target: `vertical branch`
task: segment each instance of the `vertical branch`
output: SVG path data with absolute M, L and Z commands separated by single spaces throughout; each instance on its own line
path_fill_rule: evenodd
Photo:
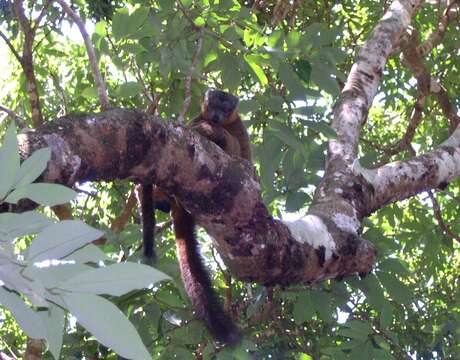
M 196 51 L 193 58 L 189 73 L 185 80 L 184 90 L 185 94 L 185 99 L 181 110 L 179 113 L 178 120 L 179 124 L 184 122 L 184 117 L 190 106 L 191 102 L 191 84 L 194 71 L 195 72 L 199 56 L 202 48 L 203 36 L 203 30 L 200 28 Z
M 77 13 L 69 7 L 69 5 L 63 0 L 56 0 L 61 6 L 64 11 L 77 25 L 83 38 L 86 47 L 87 53 L 89 59 L 90 65 L 95 81 L 97 91 L 99 98 L 100 103 L 103 110 L 110 108 L 110 106 L 107 89 L 98 66 L 98 63 L 92 42 L 86 30 L 83 22 Z
M 15 12 L 18 19 L 25 38 L 24 39 L 23 54 L 20 62 L 25 74 L 26 82 L 26 89 L 31 107 L 32 113 L 32 122 L 34 127 L 38 127 L 43 124 L 43 118 L 37 85 L 37 81 L 35 76 L 33 62 L 33 43 L 35 35 L 35 30 L 31 27 L 30 23 L 25 14 L 23 6 L 23 0 L 14 0 L 14 6 Z

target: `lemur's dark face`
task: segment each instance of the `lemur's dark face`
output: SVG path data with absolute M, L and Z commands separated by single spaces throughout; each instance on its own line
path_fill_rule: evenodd
M 237 107 L 239 101 L 238 97 L 226 92 L 213 89 L 209 89 L 205 94 L 204 103 L 206 107 L 208 120 L 209 120 L 217 124 L 221 124 L 234 112 Z

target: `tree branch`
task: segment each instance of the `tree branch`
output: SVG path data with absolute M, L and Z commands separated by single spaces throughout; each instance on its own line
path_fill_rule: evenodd
M 0 110 L 4 112 L 15 121 L 16 126 L 22 129 L 26 128 L 26 126 L 24 120 L 25 119 L 23 119 L 13 111 L 8 108 L 1 105 L 0 106 Z
M 23 0 L 14 0 L 14 6 L 15 12 L 21 26 L 22 31 L 24 34 L 23 54 L 20 62 L 24 71 L 24 74 L 26 78 L 26 88 L 32 112 L 32 122 L 35 128 L 43 124 L 43 117 L 41 109 L 40 97 L 38 92 L 37 81 L 35 75 L 33 61 L 33 45 L 35 34 L 35 30 L 31 27 L 30 23 L 25 14 L 23 6 Z
M 193 74 L 194 74 L 201 51 L 203 39 L 203 31 L 201 28 L 199 31 L 199 37 L 197 43 L 197 47 L 195 53 L 193 57 L 192 62 L 189 73 L 185 80 L 184 88 L 185 98 L 182 108 L 179 113 L 178 120 L 179 124 L 184 122 L 184 117 L 188 110 L 190 106 L 191 100 L 191 85 Z
M 393 202 L 405 199 L 421 192 L 426 191 L 431 189 L 444 188 L 454 179 L 460 177 L 460 127 L 457 127 L 454 133 L 436 149 L 423 155 L 411 159 L 406 161 L 399 161 L 393 162 L 372 170 L 362 169 L 355 167 L 355 171 L 364 176 L 367 182 L 373 186 L 374 194 L 369 203 L 371 211 Z
M 62 8 L 65 12 L 77 25 L 83 38 L 86 48 L 90 65 L 95 82 L 96 87 L 102 109 L 105 110 L 109 108 L 110 106 L 107 89 L 99 69 L 97 60 L 93 45 L 89 36 L 81 19 L 76 12 L 71 9 L 67 3 L 63 0 L 55 0 L 60 4 Z
M 1 31 L 0 32 L 0 36 L 5 42 L 14 56 L 21 65 L 22 67 L 22 58 L 16 50 L 7 36 Z
M 169 194 L 174 195 L 216 241 L 216 246 L 229 269 L 240 279 L 268 284 L 287 284 L 299 282 L 311 282 L 369 271 L 373 263 L 375 252 L 370 244 L 334 227 L 330 229 L 311 216 L 308 223 L 301 229 L 294 227 L 292 235 L 287 227 L 280 221 L 273 219 L 262 202 L 259 184 L 254 177 L 253 167 L 245 160 L 232 158 L 217 146 L 191 130 L 136 111 L 114 109 L 98 114 L 86 114 L 70 115 L 48 123 L 32 133 L 26 133 L 18 136 L 22 158 L 27 157 L 38 148 L 50 146 L 53 158 L 43 176 L 43 181 L 71 185 L 76 182 L 121 179 L 128 179 L 139 183 L 152 182 Z
M 444 222 L 440 206 L 434 194 L 430 191 L 428 191 L 428 194 L 432 203 L 433 209 L 434 214 L 440 228 L 444 231 L 446 235 L 452 238 L 460 243 L 460 235 L 455 233 L 451 230 L 449 225 Z

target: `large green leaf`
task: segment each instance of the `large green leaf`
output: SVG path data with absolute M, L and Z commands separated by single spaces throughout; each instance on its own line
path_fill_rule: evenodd
M 307 321 L 311 320 L 315 313 L 311 299 L 311 292 L 307 291 L 299 294 L 299 298 L 294 305 L 293 314 L 294 320 L 297 325 L 299 325 Z
M 151 358 L 134 327 L 121 311 L 113 304 L 107 300 L 97 295 L 81 293 L 67 293 L 62 296 L 69 311 L 76 317 L 78 322 L 90 332 L 101 344 L 112 349 L 120 355 L 127 358 L 137 360 L 146 360 Z
M 105 294 L 119 296 L 133 290 L 145 288 L 156 282 L 169 279 L 169 276 L 149 266 L 130 262 L 120 263 L 86 271 L 75 276 L 62 283 L 59 288 L 70 291 L 77 292 L 83 292 L 97 294 Z
M 15 186 L 17 188 L 27 185 L 31 183 L 39 177 L 46 168 L 48 162 L 51 156 L 51 152 L 50 148 L 43 148 L 36 151 L 28 158 L 22 163 L 18 172 L 16 181 Z
M 128 98 L 140 94 L 142 91 L 142 87 L 139 83 L 135 82 L 129 82 L 122 84 L 117 88 L 116 92 L 117 96 L 124 98 Z
M 15 204 L 21 199 L 28 198 L 39 204 L 46 206 L 52 206 L 65 203 L 71 201 L 76 197 L 77 193 L 71 189 L 59 184 L 43 183 L 32 183 L 16 188 L 4 201 Z
M 1 167 L 0 176 L 0 200 L 2 200 L 7 194 L 10 191 L 16 180 L 16 177 L 20 167 L 20 160 L 18 152 L 18 147 L 16 130 L 13 121 L 8 128 L 3 141 L 3 145 L 0 149 L 0 163 Z
M 65 323 L 65 313 L 63 309 L 51 303 L 50 303 L 47 310 L 38 312 L 42 323 L 46 331 L 45 338 L 48 344 L 49 350 L 52 354 L 56 360 L 60 360 L 60 355 L 63 339 L 63 335 Z
M 6 307 L 11 312 L 21 328 L 29 337 L 37 339 L 44 339 L 46 336 L 46 330 L 44 327 L 39 315 L 24 303 L 24 302 L 16 293 L 6 290 L 4 287 L 0 286 L 0 304 Z
M 4 213 L 0 214 L 0 229 L 3 234 L 13 240 L 14 238 L 36 233 L 40 231 L 54 222 L 47 217 L 35 211 L 28 211 L 20 214 L 10 213 Z
M 86 244 L 102 236 L 102 232 L 93 228 L 78 220 L 66 220 L 47 227 L 36 237 L 29 247 L 27 259 L 31 261 L 39 262 L 48 259 L 59 259 L 67 255 Z
M 400 304 L 406 304 L 411 302 L 412 298 L 412 292 L 407 285 L 406 285 L 393 275 L 388 273 L 378 272 L 377 275 L 378 278 L 384 287 L 395 301 Z

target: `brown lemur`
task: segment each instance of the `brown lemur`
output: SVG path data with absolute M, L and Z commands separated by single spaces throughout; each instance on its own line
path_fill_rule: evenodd
M 209 274 L 202 261 L 195 233 L 195 217 L 185 210 L 177 200 L 170 199 L 175 234 L 176 238 L 177 256 L 185 289 L 195 309 L 196 317 L 203 320 L 212 336 L 220 343 L 228 345 L 235 345 L 240 339 L 240 332 L 230 317 L 224 310 L 215 291 L 213 290 Z M 251 161 L 251 155 L 249 135 L 237 112 L 239 98 L 229 93 L 213 89 L 206 92 L 199 116 L 192 120 L 188 127 L 196 131 L 215 143 L 230 155 L 239 157 Z M 147 192 L 141 196 L 142 202 L 144 240 L 144 256 L 154 257 L 153 231 L 154 225 L 150 224 L 147 219 L 152 220 L 153 205 L 152 190 L 147 188 Z M 169 211 L 165 194 L 155 187 L 153 197 L 157 199 L 155 207 L 162 211 Z M 149 204 L 144 205 L 146 199 L 152 199 Z

